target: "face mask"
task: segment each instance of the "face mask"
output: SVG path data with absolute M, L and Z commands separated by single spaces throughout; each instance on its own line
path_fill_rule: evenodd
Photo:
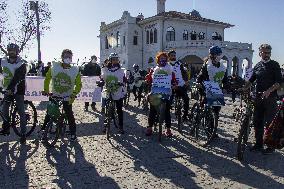
M 66 64 L 71 64 L 72 60 L 71 58 L 66 58 L 62 61 Z
M 167 63 L 167 61 L 165 60 L 161 60 L 159 64 L 160 66 L 164 67 Z
M 96 60 L 94 59 L 90 62 L 95 63 L 96 63 Z
M 217 63 L 221 61 L 222 57 L 223 56 L 217 56 L 215 60 Z

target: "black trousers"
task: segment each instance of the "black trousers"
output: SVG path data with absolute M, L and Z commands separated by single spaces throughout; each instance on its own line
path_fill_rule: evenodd
M 135 97 L 136 97 L 140 96 L 138 97 L 141 97 L 143 90 L 143 86 L 142 84 L 140 88 L 139 86 L 139 88 L 134 85 L 133 88 L 133 93 Z M 138 92 L 138 96 L 137 95 L 137 90 Z
M 71 135 L 77 134 L 76 133 L 76 125 L 74 116 L 72 108 L 72 103 L 71 105 L 67 102 L 69 101 L 64 101 L 63 104 L 63 109 L 66 115 L 70 130 Z M 47 114 L 46 114 L 44 122 L 42 129 L 46 129 L 45 128 L 47 124 L 50 121 L 51 117 Z
M 184 115 L 182 116 L 186 116 L 188 115 L 189 107 L 189 97 L 187 93 L 187 89 L 186 86 L 180 86 L 174 91 L 173 91 L 178 97 L 182 97 L 184 104 Z
M 165 120 L 166 128 L 171 128 L 171 114 L 170 112 L 171 108 L 171 104 L 170 100 L 167 100 L 166 103 L 165 116 Z M 153 127 L 154 124 L 157 119 L 156 120 L 157 116 L 157 112 L 156 108 L 152 105 L 150 105 L 150 110 L 148 120 L 149 127 Z
M 97 106 L 96 105 L 96 102 L 92 102 L 91 105 L 93 107 Z M 89 102 L 85 102 L 85 107 L 88 107 L 89 106 Z
M 263 147 L 263 143 L 264 127 L 267 127 L 272 121 L 276 114 L 277 110 L 277 97 L 275 96 L 268 97 L 267 99 L 261 99 L 260 95 L 259 97 L 256 98 L 256 101 L 254 113 L 254 122 L 255 132 L 256 146 Z
M 120 128 L 123 129 L 123 98 L 119 99 L 121 100 L 117 100 L 115 101 L 116 105 L 117 112 L 118 116 L 118 119 L 119 123 L 118 123 Z

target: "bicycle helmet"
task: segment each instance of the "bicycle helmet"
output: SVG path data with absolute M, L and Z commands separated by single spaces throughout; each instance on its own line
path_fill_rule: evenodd
M 139 68 L 139 65 L 138 64 L 134 64 L 133 67 L 134 68 Z
M 109 58 L 109 60 L 113 58 L 119 58 L 118 54 L 116 53 L 111 53 L 108 58 Z
M 222 49 L 219 47 L 217 46 L 213 46 L 209 48 L 209 54 L 214 55 L 218 55 L 222 54 Z
M 176 51 L 172 49 L 173 50 L 171 50 L 167 53 L 169 57 L 170 55 L 171 54 L 176 54 Z
M 19 46 L 17 44 L 11 43 L 7 45 L 7 49 L 8 51 L 12 49 L 16 49 L 17 52 L 19 52 Z

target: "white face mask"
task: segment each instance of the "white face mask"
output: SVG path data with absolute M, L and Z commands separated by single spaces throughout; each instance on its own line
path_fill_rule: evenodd
M 222 56 L 217 56 L 216 58 L 216 62 L 220 62 L 222 58 Z
M 71 64 L 72 60 L 71 58 L 66 58 L 62 61 L 66 64 Z
M 95 63 L 96 63 L 96 60 L 94 59 L 90 62 Z

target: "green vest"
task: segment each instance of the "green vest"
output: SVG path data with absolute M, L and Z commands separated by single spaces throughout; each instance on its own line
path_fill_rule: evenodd
M 16 70 L 21 66 L 22 66 L 23 63 L 21 59 L 18 59 L 20 60 L 13 64 L 12 64 L 8 62 L 7 58 L 5 58 L 1 60 L 1 65 L 3 72 L 3 77 L 4 75 L 3 82 L 3 88 L 6 89 L 9 85 L 11 81 L 14 76 Z
M 53 66 L 51 67 L 52 83 L 52 93 L 56 95 L 57 96 L 65 97 L 71 95 L 74 89 L 75 85 L 75 80 L 79 72 L 79 70 L 77 67 L 73 67 L 66 69 L 63 68 L 61 64 L 62 63 L 53 63 Z

